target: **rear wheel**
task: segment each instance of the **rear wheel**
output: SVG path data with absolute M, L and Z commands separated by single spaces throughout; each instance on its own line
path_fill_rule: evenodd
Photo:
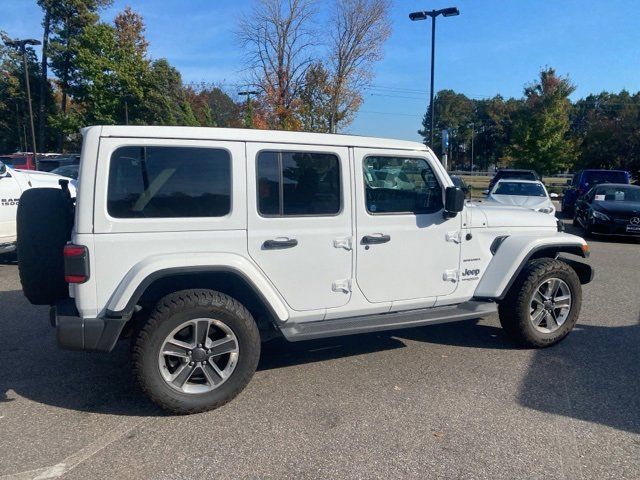
M 255 371 L 259 359 L 261 343 L 258 329 L 251 315 L 239 302 L 225 294 L 209 290 L 185 290 L 168 295 L 161 300 L 133 340 L 133 370 L 142 389 L 159 406 L 174 413 L 185 414 L 214 409 L 230 401 L 244 389 Z
M 545 347 L 553 345 L 568 335 L 575 325 L 580 311 L 582 298 L 581 285 L 576 273 L 568 264 L 560 260 L 546 258 L 529 261 L 499 306 L 499 315 L 501 324 L 510 337 L 523 346 L 532 347 Z

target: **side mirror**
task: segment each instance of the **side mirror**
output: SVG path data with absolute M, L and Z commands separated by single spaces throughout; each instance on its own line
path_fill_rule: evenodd
M 0 160 L 0 177 L 3 177 L 7 175 L 7 169 L 6 165 L 2 162 Z
M 550 198 L 557 198 L 560 196 L 556 193 L 551 193 L 549 194 Z
M 459 187 L 447 187 L 445 193 L 445 210 L 444 215 L 448 218 L 452 218 L 456 216 L 459 212 L 463 211 L 464 207 L 465 197 L 465 192 Z

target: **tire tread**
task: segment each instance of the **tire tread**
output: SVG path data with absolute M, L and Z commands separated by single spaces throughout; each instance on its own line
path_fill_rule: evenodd
M 139 329 L 132 343 L 132 368 L 133 374 L 142 390 L 154 403 L 175 414 L 188 415 L 218 408 L 227 403 L 238 395 L 250 381 L 255 370 L 255 365 L 238 378 L 237 386 L 218 401 L 205 405 L 187 405 L 183 399 L 178 399 L 154 387 L 144 373 L 143 362 L 146 347 L 152 332 L 156 330 L 161 322 L 175 314 L 189 307 L 204 307 L 211 306 L 223 309 L 242 322 L 251 336 L 251 343 L 259 345 L 257 351 L 244 353 L 253 356 L 256 365 L 260 352 L 260 338 L 256 324 L 250 312 L 237 300 L 223 293 L 205 289 L 193 289 L 180 291 L 168 295 L 159 301 L 147 320 Z

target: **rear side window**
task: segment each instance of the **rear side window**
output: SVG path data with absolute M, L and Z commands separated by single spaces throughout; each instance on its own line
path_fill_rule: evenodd
M 334 215 L 339 213 L 341 208 L 340 168 L 338 156 L 332 154 L 305 152 L 282 152 L 265 151 L 258 154 L 257 165 L 258 212 L 264 216 L 283 216 Z
M 363 171 L 365 183 L 366 206 L 369 213 L 375 214 L 390 213 L 433 213 L 443 209 L 442 189 L 432 169 L 425 159 L 417 158 L 378 156 L 367 156 L 363 163 Z
M 229 152 L 223 149 L 180 147 L 140 147 L 132 146 L 119 148 L 112 154 L 109 173 L 107 205 L 108 213 L 114 218 L 212 217 L 219 217 L 228 214 L 231 208 L 231 160 Z

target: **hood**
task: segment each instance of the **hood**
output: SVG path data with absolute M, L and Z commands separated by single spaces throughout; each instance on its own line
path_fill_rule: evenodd
M 30 188 L 59 188 L 59 180 L 64 179 L 69 181 L 69 189 L 73 198 L 75 194 L 77 182 L 69 178 L 48 172 L 29 170 L 13 170 L 14 174 L 21 175 Z
M 593 209 L 604 213 L 617 214 L 640 214 L 640 202 L 633 202 L 611 201 L 594 201 L 592 204 Z
M 557 228 L 557 222 L 555 216 L 523 208 L 519 206 L 507 206 L 494 202 L 483 202 L 481 203 L 474 203 L 468 204 L 471 208 L 483 214 L 485 218 L 488 227 L 550 227 Z
M 546 197 L 534 196 L 503 195 L 490 195 L 489 200 L 505 205 L 516 206 L 533 209 L 548 206 L 551 202 Z

